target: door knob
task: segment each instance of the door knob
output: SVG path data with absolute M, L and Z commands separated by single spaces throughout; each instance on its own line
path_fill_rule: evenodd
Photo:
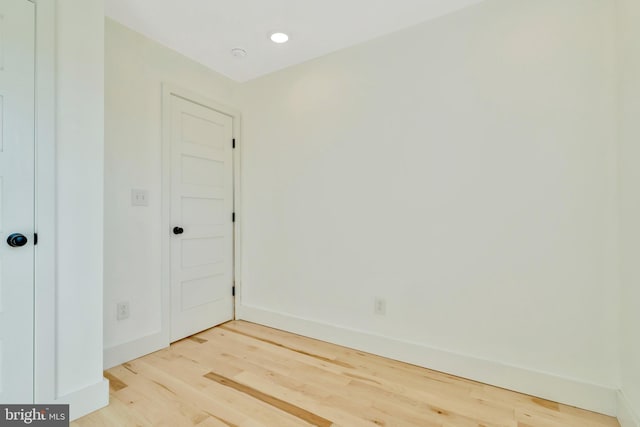
M 12 247 L 21 247 L 27 244 L 28 240 L 27 237 L 19 233 L 15 233 L 10 235 L 7 239 L 7 243 Z
M 173 232 L 175 235 L 179 235 L 184 233 L 184 229 L 180 227 L 175 227 L 173 228 Z

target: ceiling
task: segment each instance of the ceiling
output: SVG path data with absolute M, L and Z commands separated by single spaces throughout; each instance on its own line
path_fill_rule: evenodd
M 106 15 L 126 26 L 234 80 L 242 82 L 426 21 L 476 3 L 482 0 L 105 0 Z M 291 40 L 282 46 L 269 41 L 269 34 L 275 31 L 282 31 L 290 34 Z M 230 52 L 235 46 L 245 49 L 249 55 L 243 58 L 233 57 Z

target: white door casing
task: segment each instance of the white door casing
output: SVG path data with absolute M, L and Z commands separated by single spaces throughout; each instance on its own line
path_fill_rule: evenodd
M 165 231 L 171 233 L 170 254 L 171 311 L 170 342 L 175 341 L 233 319 L 234 314 L 233 283 L 233 153 L 233 117 L 178 96 L 170 95 L 171 188 L 170 229 Z
M 25 0 L 0 0 L 0 403 L 33 403 L 34 331 L 34 220 L 35 100 L 35 8 L 32 2 Z M 6 239 L 14 233 L 21 233 L 29 241 L 23 246 L 11 248 Z

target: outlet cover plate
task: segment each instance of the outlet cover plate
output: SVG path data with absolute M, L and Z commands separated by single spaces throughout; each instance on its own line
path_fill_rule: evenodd
M 149 206 L 149 192 L 146 190 L 136 189 L 132 189 L 131 194 L 131 202 L 132 206 Z
M 130 307 L 128 302 L 122 302 L 117 304 L 117 320 L 124 320 L 130 317 Z

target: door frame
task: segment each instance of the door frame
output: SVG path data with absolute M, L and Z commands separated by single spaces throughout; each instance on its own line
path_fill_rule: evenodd
M 57 0 L 28 0 L 35 4 L 36 21 L 35 108 L 35 219 L 34 230 L 40 237 L 35 249 L 34 278 L 34 398 L 36 403 L 51 403 L 58 399 L 56 371 L 57 362 L 56 341 L 56 147 L 56 20 Z
M 166 347 L 170 342 L 170 333 L 171 309 L 170 304 L 171 282 L 170 271 L 171 251 L 170 220 L 171 196 L 170 192 L 171 186 L 171 97 L 176 96 L 203 106 L 232 118 L 233 124 L 233 137 L 236 142 L 236 148 L 232 151 L 233 161 L 233 209 L 235 213 L 235 220 L 233 234 L 234 245 L 233 254 L 233 279 L 235 287 L 234 310 L 234 319 L 236 319 L 241 299 L 241 226 L 242 222 L 241 193 L 241 151 L 242 147 L 241 138 L 241 115 L 238 110 L 210 99 L 194 92 L 163 81 L 162 86 L 162 218 L 161 222 L 162 244 L 162 265 L 161 278 L 162 293 L 161 335 Z

